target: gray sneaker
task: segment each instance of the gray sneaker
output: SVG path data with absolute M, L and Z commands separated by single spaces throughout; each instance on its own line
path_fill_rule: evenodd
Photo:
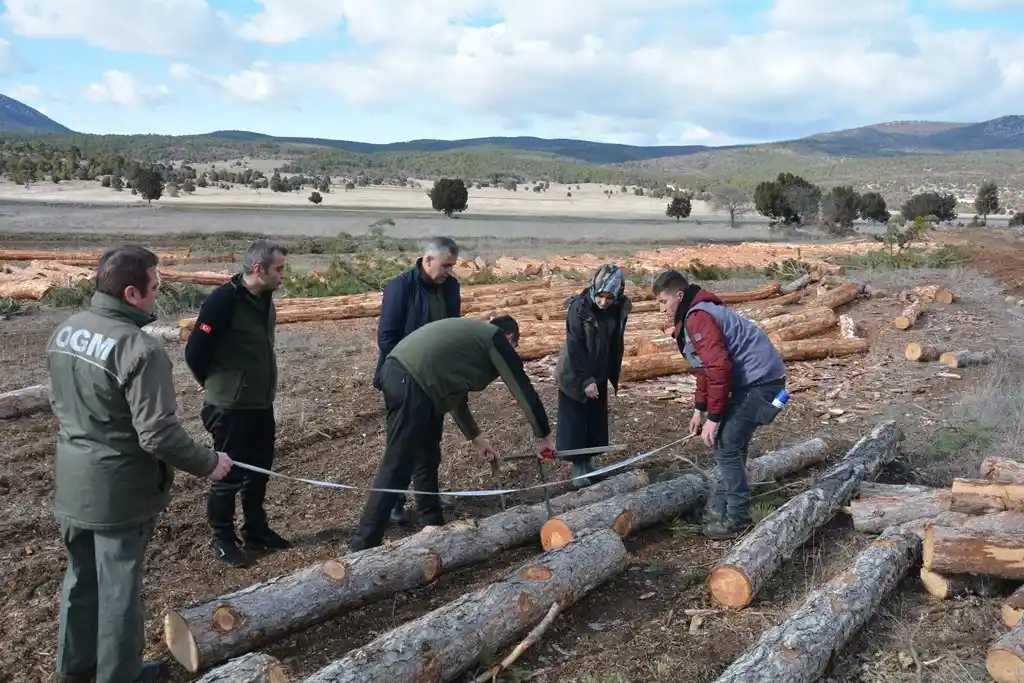
M 723 540 L 732 539 L 742 535 L 753 525 L 750 523 L 734 522 L 730 521 L 725 518 L 713 518 L 706 519 L 702 527 L 702 531 L 703 535 L 711 539 L 718 540 Z
M 589 486 L 592 482 L 587 476 L 590 470 L 588 469 L 586 461 L 573 461 L 571 475 L 573 478 L 572 485 L 575 490 Z

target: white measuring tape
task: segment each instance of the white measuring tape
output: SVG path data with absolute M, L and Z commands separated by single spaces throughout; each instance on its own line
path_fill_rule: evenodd
M 544 483 L 520 488 L 465 491 L 445 491 L 433 492 L 403 489 L 360 487 L 345 484 L 291 476 L 249 464 L 235 461 L 233 466 L 275 477 L 322 487 L 368 492 L 384 492 L 400 494 L 438 495 L 456 497 L 480 497 L 502 495 L 539 489 L 570 483 L 577 478 Z M 596 470 L 581 478 L 596 476 L 628 467 L 666 449 L 689 440 L 693 436 L 689 435 L 628 459 Z

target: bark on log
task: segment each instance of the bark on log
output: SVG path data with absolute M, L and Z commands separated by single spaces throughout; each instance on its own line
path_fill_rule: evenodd
M 619 535 L 605 529 L 583 535 L 564 548 L 547 552 L 497 582 L 462 596 L 442 607 L 392 630 L 321 669 L 305 679 L 304 683 L 420 683 L 424 681 L 451 681 L 469 669 L 485 650 L 501 651 L 543 618 L 553 602 L 559 602 L 564 609 L 624 570 L 628 555 Z
M 809 273 L 806 273 L 787 284 L 781 287 L 780 292 L 785 295 L 794 293 L 806 287 L 811 281 L 811 277 Z
M 498 551 L 532 542 L 548 517 L 544 502 L 530 506 L 520 505 L 481 520 L 460 520 L 441 527 L 428 528 L 393 544 L 356 552 L 263 582 L 185 609 L 164 614 L 165 643 L 174 658 L 191 673 L 218 663 L 355 608 L 403 590 L 428 583 L 444 572 L 485 560 Z M 621 474 L 583 489 L 551 498 L 552 511 L 556 515 L 573 508 L 598 502 L 646 485 L 650 482 L 645 472 L 638 470 Z
M 742 303 L 751 301 L 767 299 L 779 295 L 781 290 L 781 285 L 778 283 L 769 283 L 754 290 L 735 292 L 715 292 L 715 294 L 724 304 L 737 303 Z
M 835 314 L 831 308 L 815 306 L 799 312 L 766 318 L 758 321 L 758 324 L 767 334 L 793 325 L 816 320 L 833 319 Z
M 855 320 L 849 315 L 844 314 L 839 316 L 840 334 L 841 338 L 846 339 L 854 339 L 858 338 L 858 326 Z
M 1004 602 L 1001 608 L 1001 614 L 1004 624 L 1008 627 L 1016 627 L 1024 616 L 1024 584 L 1015 590 Z
M 756 644 L 732 663 L 715 683 L 812 683 L 822 676 L 834 654 L 840 651 L 871 617 L 885 598 L 899 583 L 920 556 L 921 542 L 915 535 L 897 530 L 890 530 L 859 554 L 847 569 L 813 592 L 789 618 L 765 632 Z
M 806 339 L 829 329 L 836 325 L 838 319 L 834 313 L 830 311 L 831 315 L 788 326 L 774 331 L 768 334 L 770 340 L 774 343 L 797 340 Z
M 157 325 L 151 324 L 143 327 L 143 331 L 155 338 L 165 342 L 175 342 L 180 341 L 180 328 L 167 325 Z
M 968 493 L 997 498 L 1005 505 L 1016 504 L 1024 504 L 1024 484 L 1012 482 L 996 482 L 985 480 L 955 478 L 951 488 L 954 493 Z
M 870 348 L 869 340 L 861 338 L 846 340 L 815 339 L 786 341 L 775 344 L 776 348 L 785 361 L 793 361 L 840 357 L 861 353 L 866 353 Z
M 961 368 L 989 364 L 992 360 L 991 353 L 980 351 L 960 350 L 962 351 L 943 353 L 939 359 L 940 364 L 952 368 Z
M 915 287 L 912 291 L 918 298 L 929 301 L 934 301 L 940 304 L 946 305 L 951 304 L 954 300 L 954 294 L 949 290 L 936 285 L 930 285 L 928 286 L 921 286 Z
M 814 486 L 791 499 L 763 520 L 733 548 L 731 552 L 713 569 L 707 580 L 712 599 L 727 607 L 742 608 L 748 605 L 774 572 L 821 526 L 830 520 L 839 509 L 851 499 L 862 481 L 874 478 L 884 465 L 892 461 L 899 449 L 903 436 L 902 432 L 892 420 L 878 424 L 849 449 L 841 462 L 826 473 Z
M 1019 683 L 1024 680 L 1024 623 L 1019 623 L 995 642 L 988 651 L 986 659 L 986 667 L 989 674 L 997 683 Z
M 53 251 L 23 250 L 0 250 L 0 261 L 53 261 L 64 264 L 84 266 L 97 266 L 102 253 L 98 252 L 75 252 Z M 186 261 L 189 255 L 189 250 L 157 253 L 159 261 L 162 265 L 169 265 Z M 221 260 L 216 257 L 203 260 Z
M 639 490 L 619 495 L 611 499 L 573 510 L 549 519 L 540 530 L 540 543 L 545 551 L 564 547 L 584 532 L 596 529 L 610 529 L 624 538 L 639 530 L 673 517 L 702 503 L 708 494 L 705 480 L 698 475 L 689 474 L 647 486 Z
M 862 533 L 879 533 L 890 526 L 897 525 L 913 525 L 916 521 L 923 527 L 923 523 L 946 513 L 954 513 L 968 515 L 982 515 L 1005 511 L 1007 507 L 998 499 L 972 494 L 958 494 L 946 489 L 933 489 L 916 495 L 892 497 L 860 497 L 850 502 L 847 509 L 852 518 L 855 530 Z M 951 516 L 950 520 L 960 519 Z
M 623 359 L 620 380 L 624 383 L 641 381 L 657 377 L 690 372 L 692 368 L 677 350 L 655 354 L 649 354 Z
M 901 314 L 895 317 L 894 322 L 895 327 L 902 330 L 910 329 L 916 322 L 918 318 L 926 309 L 924 300 L 918 299 L 905 307 Z
M 835 309 L 853 301 L 858 297 L 861 291 L 857 284 L 851 283 L 845 283 L 834 290 L 819 298 L 815 303 L 816 306 Z
M 1015 483 L 1024 484 L 1024 463 L 1004 458 L 992 457 L 988 457 L 983 460 L 979 469 L 979 473 L 982 479 L 998 482 Z
M 23 416 L 49 409 L 49 386 L 40 384 L 30 386 L 0 394 L 0 419 L 6 419 Z
M 940 574 L 960 574 L 985 575 L 1024 581 L 1024 541 L 1021 536 L 1024 526 L 1024 513 L 1004 512 L 977 518 L 969 518 L 959 527 L 930 525 L 926 528 L 924 538 L 924 567 Z
M 889 484 L 877 482 L 867 481 L 862 483 L 858 491 L 858 498 L 863 499 L 879 497 L 899 497 L 906 498 L 933 490 L 935 489 L 929 486 L 905 484 Z
M 939 600 L 943 600 L 972 595 L 984 597 L 990 597 L 998 595 L 1004 595 L 1012 589 L 1014 583 L 997 577 L 981 576 L 975 576 L 963 574 L 941 574 L 921 567 L 920 576 L 923 585 L 928 593 Z
M 189 283 L 198 285 L 217 286 L 230 280 L 232 273 L 226 272 L 192 271 L 186 271 L 166 269 L 159 269 L 159 276 L 162 282 L 174 282 Z
M 231 660 L 216 668 L 209 671 L 195 681 L 195 683 L 287 683 L 288 679 L 276 658 L 264 653 L 250 653 Z
M 905 356 L 907 360 L 915 362 L 932 362 L 938 359 L 943 353 L 939 348 L 932 346 L 912 342 L 907 345 L 905 352 Z

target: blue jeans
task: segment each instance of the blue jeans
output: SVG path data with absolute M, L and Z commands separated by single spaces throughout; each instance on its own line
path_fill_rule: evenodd
M 785 379 L 772 382 L 733 390 L 725 413 L 717 431 L 714 454 L 718 469 L 717 476 L 712 477 L 710 493 L 706 507 L 706 516 L 710 519 L 724 519 L 731 525 L 746 525 L 751 523 L 750 510 L 750 495 L 746 470 L 749 443 L 757 427 L 768 424 L 776 412 L 770 404 L 779 391 L 785 387 Z

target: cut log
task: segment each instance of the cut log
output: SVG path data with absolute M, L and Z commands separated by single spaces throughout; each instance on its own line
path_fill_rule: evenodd
M 903 433 L 892 420 L 878 424 L 849 449 L 841 462 L 831 469 L 812 487 L 791 499 L 763 520 L 735 546 L 731 552 L 712 570 L 708 580 L 708 586 L 713 600 L 726 607 L 742 608 L 748 605 L 774 572 L 821 526 L 827 522 L 853 497 L 862 481 L 874 478 L 883 466 L 894 459 L 901 445 Z
M 951 488 L 954 493 L 971 493 L 1000 499 L 1004 505 L 1017 504 L 1024 504 L 1024 484 L 1012 482 L 996 482 L 992 481 L 960 478 L 955 478 Z
M 952 368 L 961 368 L 988 364 L 993 360 L 990 352 L 978 351 L 962 350 L 960 351 L 943 353 L 939 359 L 940 364 Z
M 912 342 L 907 345 L 905 352 L 905 356 L 907 360 L 917 362 L 932 362 L 938 359 L 943 352 L 937 347 Z
M 1005 511 L 1006 507 L 999 499 L 971 494 L 960 494 L 944 489 L 934 489 L 914 495 L 891 497 L 858 498 L 850 502 L 847 510 L 851 516 L 855 530 L 862 533 L 879 533 L 889 526 L 920 524 L 923 531 L 923 523 L 949 512 L 967 515 L 981 515 Z M 951 516 L 951 521 L 960 518 Z
M 174 282 L 189 283 L 198 285 L 217 286 L 230 280 L 233 274 L 229 272 L 187 271 L 164 269 L 159 269 L 159 277 L 162 282 Z
M 929 570 L 943 574 L 961 574 L 986 575 L 1024 581 L 1024 539 L 1021 534 L 1024 530 L 1024 513 L 1004 512 L 977 518 L 968 518 L 961 527 L 928 525 L 924 538 L 924 566 Z
M 195 681 L 195 683 L 287 683 L 288 679 L 276 658 L 264 653 L 250 653 L 231 660 L 216 668 L 209 671 Z
M 807 273 L 781 287 L 780 292 L 783 294 L 792 294 L 806 287 L 811 281 L 811 275 Z
M 748 485 L 770 482 L 802 470 L 808 467 L 824 462 L 826 456 L 825 451 L 825 442 L 819 438 L 812 439 L 779 449 L 767 452 L 760 456 L 749 460 L 747 466 Z M 712 476 L 719 471 L 717 467 L 711 470 Z
M 895 327 L 902 330 L 907 330 L 914 326 L 918 318 L 926 309 L 925 302 L 921 299 L 917 299 L 905 308 L 894 320 Z
M 735 292 L 715 292 L 715 294 L 724 304 L 737 303 L 742 303 L 751 301 L 767 299 L 779 295 L 781 291 L 781 285 L 778 283 L 769 283 L 754 290 Z
M 846 339 L 854 339 L 858 338 L 858 326 L 855 320 L 849 315 L 844 314 L 839 316 L 840 334 L 841 338 Z
M 939 600 L 943 600 L 967 596 L 991 597 L 1006 594 L 1013 590 L 1015 583 L 998 577 L 982 576 L 975 576 L 964 574 L 941 574 L 921 567 L 920 576 L 923 585 L 928 593 Z
M 905 498 L 935 490 L 934 487 L 920 485 L 902 484 L 891 484 L 869 481 L 865 481 L 861 485 L 858 491 L 858 499 L 863 499 L 879 497 L 900 497 Z
M 919 286 L 912 289 L 913 293 L 919 298 L 928 301 L 934 301 L 939 304 L 948 305 L 954 302 L 954 294 L 949 290 L 936 285 L 930 285 L 928 286 Z
M 770 340 L 774 343 L 786 341 L 799 340 L 814 336 L 835 326 L 838 320 L 835 314 L 830 310 L 831 315 L 788 326 L 774 331 L 768 334 Z
M 50 409 L 48 385 L 33 385 L 24 388 L 7 392 L 0 394 L 0 419 L 6 419 L 28 415 L 37 412 Z
M 649 354 L 623 359 L 620 379 L 622 383 L 641 381 L 657 377 L 690 372 L 692 369 L 683 356 L 677 350 L 655 354 Z
M 830 308 L 816 306 L 799 312 L 771 317 L 760 320 L 758 324 L 767 334 L 796 324 L 804 323 L 816 320 L 823 320 L 834 319 L 834 311 Z
M 175 342 L 180 341 L 180 328 L 174 326 L 149 324 L 143 327 L 143 331 L 155 338 L 165 342 Z
M 1013 483 L 1024 484 L 1024 463 L 1003 458 L 993 457 L 988 457 L 983 460 L 980 466 L 980 475 L 982 479 L 998 482 Z
M 861 288 L 856 284 L 848 282 L 820 297 L 815 302 L 815 306 L 835 309 L 853 301 L 861 294 Z
M 920 556 L 921 542 L 915 535 L 897 530 L 890 530 L 859 554 L 847 569 L 813 592 L 791 616 L 778 625 L 766 631 L 754 646 L 734 661 L 715 683 L 813 683 L 823 675 L 835 653 L 841 651 L 854 635 L 873 615 L 887 595 L 896 587 Z
M 986 659 L 986 667 L 989 674 L 997 683 L 1019 683 L 1024 680 L 1024 623 L 1019 623 L 995 642 L 988 651 Z
M 54 261 L 60 263 L 83 266 L 97 266 L 102 253 L 98 252 L 37 251 L 31 250 L 0 250 L 0 261 Z M 157 256 L 161 265 L 166 265 L 184 262 L 189 257 L 189 250 L 170 252 L 158 252 Z M 203 260 L 217 260 L 215 257 Z
M 468 670 L 485 651 L 501 651 L 543 618 L 553 602 L 559 602 L 564 609 L 625 569 L 628 554 L 619 536 L 610 530 L 603 529 L 579 537 L 566 547 L 547 552 L 497 582 L 462 596 L 440 608 L 404 624 L 321 669 L 305 679 L 305 683 L 420 683 L 424 681 L 451 681 Z
M 1015 590 L 1004 602 L 1001 608 L 1001 614 L 1004 624 L 1008 627 L 1016 627 L 1024 616 L 1024 584 Z
M 209 667 L 342 613 L 390 595 L 433 581 L 440 573 L 487 559 L 498 551 L 534 541 L 548 517 L 545 503 L 517 506 L 481 520 L 460 520 L 441 527 L 430 527 L 393 544 L 364 550 L 308 567 L 182 610 L 166 612 L 164 619 L 165 642 L 172 656 L 190 672 Z M 601 501 L 650 483 L 645 472 L 638 470 L 617 475 L 597 484 L 550 499 L 553 514 Z
M 871 348 L 869 340 L 861 338 L 847 340 L 817 339 L 797 340 L 780 342 L 774 345 L 785 361 L 793 361 L 843 357 L 854 354 L 865 353 Z

